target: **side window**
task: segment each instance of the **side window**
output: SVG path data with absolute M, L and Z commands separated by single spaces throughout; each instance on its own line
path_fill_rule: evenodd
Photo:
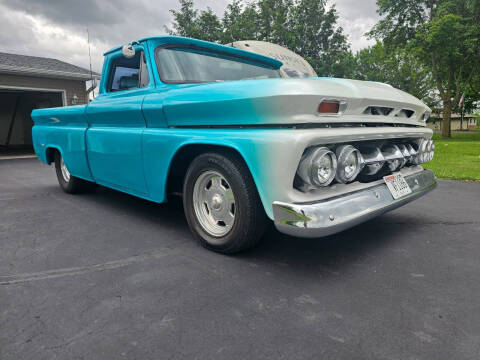
M 130 59 L 128 59 L 122 56 L 116 58 L 111 62 L 111 66 L 108 91 L 112 92 L 117 91 L 132 89 L 143 87 L 148 85 L 149 83 L 148 71 L 143 51 L 138 51 L 134 57 Z

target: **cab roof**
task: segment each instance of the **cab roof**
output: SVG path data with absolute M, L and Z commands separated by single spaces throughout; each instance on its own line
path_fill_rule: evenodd
M 162 44 L 174 44 L 196 46 L 211 50 L 218 51 L 234 56 L 237 56 L 250 59 L 254 61 L 265 63 L 277 69 L 281 67 L 283 63 L 279 60 L 255 53 L 211 42 L 190 38 L 175 36 L 154 36 L 150 37 L 145 37 L 133 42 L 141 43 L 150 40 L 158 40 Z M 107 55 L 117 51 L 121 50 L 122 46 L 116 46 L 103 54 Z

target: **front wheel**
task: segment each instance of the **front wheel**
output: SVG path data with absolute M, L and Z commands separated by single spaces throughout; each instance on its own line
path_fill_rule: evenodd
M 201 245 L 211 250 L 229 254 L 239 252 L 255 245 L 263 235 L 267 222 L 267 218 L 248 168 L 240 158 L 233 154 L 226 156 L 215 153 L 206 153 L 196 157 L 189 167 L 184 181 L 183 198 L 184 210 L 190 229 Z
M 71 175 L 67 167 L 61 154 L 57 151 L 54 158 L 55 164 L 56 173 L 59 184 L 63 191 L 70 194 L 74 194 L 95 189 L 96 184 L 76 177 Z

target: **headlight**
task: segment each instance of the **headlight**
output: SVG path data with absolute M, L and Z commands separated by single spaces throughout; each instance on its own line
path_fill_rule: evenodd
M 332 151 L 325 147 L 309 148 L 304 154 L 298 168 L 297 173 L 302 180 L 306 183 L 314 186 L 321 187 L 329 185 L 335 177 L 337 165 L 337 160 L 335 155 Z
M 362 169 L 364 165 L 364 161 L 361 154 L 359 150 L 354 147 L 350 145 L 344 145 L 337 148 L 336 153 L 338 164 L 336 177 L 337 181 L 343 183 L 347 183 L 353 181 Z

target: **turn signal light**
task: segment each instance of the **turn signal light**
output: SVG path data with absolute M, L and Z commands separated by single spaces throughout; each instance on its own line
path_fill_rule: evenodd
M 329 114 L 336 114 L 339 112 L 340 104 L 338 101 L 325 100 L 320 103 L 318 107 L 318 113 Z

